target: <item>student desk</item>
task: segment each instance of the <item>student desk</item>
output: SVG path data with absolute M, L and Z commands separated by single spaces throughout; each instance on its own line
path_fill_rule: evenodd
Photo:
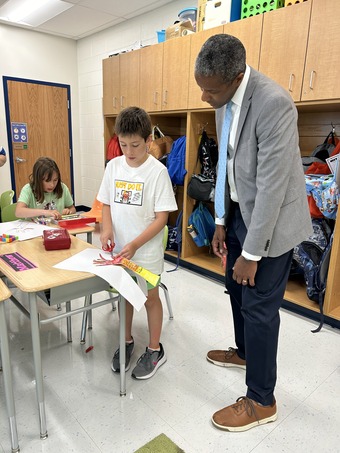
M 18 452 L 19 450 L 15 410 L 12 382 L 12 376 L 9 351 L 7 327 L 4 306 L 4 301 L 10 298 L 11 292 L 0 278 L 0 342 L 2 363 L 4 383 L 5 397 L 9 421 L 11 444 L 12 453 Z
M 1 269 L 3 273 L 17 288 L 28 294 L 29 306 L 29 313 L 12 295 L 10 298 L 20 310 L 30 318 L 37 399 L 39 412 L 40 428 L 40 437 L 46 439 L 47 435 L 41 356 L 40 334 L 39 328 L 41 324 L 89 310 L 111 302 L 109 299 L 40 321 L 39 319 L 37 299 L 39 293 L 49 290 L 49 305 L 57 304 L 108 289 L 108 283 L 99 277 L 87 272 L 77 272 L 53 268 L 54 265 L 85 249 L 93 246 L 71 235 L 71 248 L 64 250 L 46 251 L 41 237 L 24 241 L 15 241 L 11 243 L 4 243 L 0 245 L 0 255 L 18 253 L 37 267 L 26 270 L 17 271 L 1 259 Z M 120 341 L 120 369 L 125 371 L 125 299 L 120 297 L 119 337 Z M 126 395 L 125 372 L 120 372 L 120 396 Z
M 94 227 L 90 225 L 86 225 L 82 227 L 72 228 L 68 228 L 66 229 L 70 232 L 69 233 L 75 236 L 79 234 L 86 233 L 87 237 L 86 241 L 90 244 L 92 244 L 92 234 L 95 230 L 95 227 Z

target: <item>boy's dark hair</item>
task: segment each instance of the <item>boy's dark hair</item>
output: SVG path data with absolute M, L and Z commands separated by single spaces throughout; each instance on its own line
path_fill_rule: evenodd
M 56 173 L 58 177 L 58 182 L 55 188 L 54 193 L 58 198 L 62 198 L 63 190 L 61 183 L 61 178 L 60 171 L 55 161 L 47 157 L 40 157 L 34 164 L 32 173 L 29 177 L 29 182 L 33 193 L 37 201 L 41 204 L 44 200 L 43 181 L 49 181 L 53 178 L 53 173 Z
M 119 135 L 124 136 L 139 135 L 146 141 L 152 132 L 152 125 L 150 116 L 148 115 L 146 111 L 138 107 L 128 107 L 120 112 L 116 119 L 115 126 L 115 132 L 119 137 Z
M 246 69 L 246 52 L 244 47 L 240 40 L 231 35 L 225 34 L 216 34 L 209 38 L 203 45 L 197 57 L 195 64 L 195 75 L 205 77 L 220 76 L 224 83 L 231 83 L 240 73 L 244 73 Z

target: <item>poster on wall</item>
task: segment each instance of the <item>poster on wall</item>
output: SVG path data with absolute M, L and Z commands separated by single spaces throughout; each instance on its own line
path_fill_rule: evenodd
M 27 124 L 28 123 L 16 123 L 12 122 L 11 124 L 12 138 L 12 142 L 15 143 L 28 143 Z

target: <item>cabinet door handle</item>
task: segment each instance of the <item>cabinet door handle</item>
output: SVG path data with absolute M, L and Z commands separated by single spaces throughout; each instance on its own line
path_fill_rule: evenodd
M 158 93 L 156 90 L 154 93 L 153 100 L 153 102 L 156 106 L 158 103 Z
M 312 70 L 310 76 L 309 87 L 312 91 L 313 90 L 314 74 L 315 76 L 316 72 L 315 70 Z
M 292 73 L 291 72 L 289 79 L 289 84 L 288 88 L 289 92 L 292 92 L 293 90 L 293 80 L 295 79 L 295 75 Z
M 167 103 L 167 97 L 168 91 L 166 90 L 164 90 L 163 97 L 163 104 L 166 105 Z
M 120 102 L 121 108 L 123 108 L 124 98 L 124 96 L 121 96 L 120 98 Z
M 115 95 L 113 98 L 113 108 L 116 109 L 117 107 L 117 99 Z

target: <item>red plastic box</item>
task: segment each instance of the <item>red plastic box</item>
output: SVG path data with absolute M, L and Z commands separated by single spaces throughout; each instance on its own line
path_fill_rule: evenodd
M 73 219 L 66 220 L 62 220 L 58 221 L 58 225 L 61 227 L 69 229 L 79 228 L 86 227 L 89 223 L 93 223 L 97 222 L 95 217 L 91 218 L 92 217 L 85 218 L 82 217 Z
M 69 249 L 71 245 L 71 239 L 69 234 L 66 229 L 55 229 L 51 230 L 43 230 L 43 239 L 44 245 L 46 250 L 54 250 Z

